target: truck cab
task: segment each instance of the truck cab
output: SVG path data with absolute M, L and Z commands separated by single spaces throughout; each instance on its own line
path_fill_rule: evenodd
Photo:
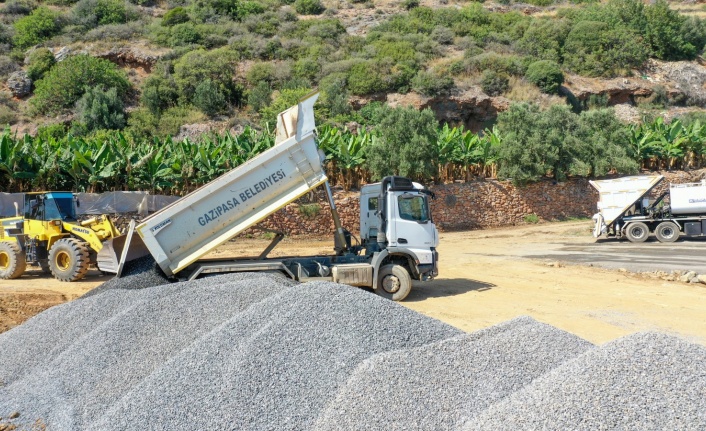
M 360 234 L 362 245 L 369 251 L 386 251 L 389 257 L 405 260 L 413 279 L 428 280 L 438 275 L 438 255 L 436 248 L 439 242 L 438 232 L 433 221 L 429 201 L 435 195 L 420 184 L 403 177 L 392 176 L 384 178 L 380 183 L 366 185 L 361 188 L 360 203 Z

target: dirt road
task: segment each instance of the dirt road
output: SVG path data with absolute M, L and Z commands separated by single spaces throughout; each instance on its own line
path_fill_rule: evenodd
M 441 278 L 429 283 L 415 283 L 415 288 L 403 305 L 469 332 L 496 324 L 521 315 L 527 315 L 578 335 L 596 343 L 602 343 L 633 332 L 653 330 L 678 334 L 706 346 L 706 285 L 663 280 L 652 274 L 636 274 L 625 270 L 600 268 L 596 265 L 610 266 L 615 247 L 630 247 L 615 243 L 596 244 L 589 232 L 590 222 L 581 221 L 479 231 L 446 233 L 441 234 L 440 257 Z M 106 278 L 93 271 L 83 282 L 66 284 L 38 274 L 11 281 L 0 281 L 0 332 L 16 325 L 42 309 L 74 298 L 103 282 Z M 313 254 L 327 254 L 331 247 L 327 239 L 285 239 L 272 255 Z M 251 254 L 263 248 L 267 241 L 249 240 L 227 244 L 215 252 L 214 257 Z M 701 243 L 687 243 L 669 246 L 692 248 L 698 253 Z M 631 265 L 629 252 L 622 257 L 621 269 Z M 680 269 L 689 269 L 689 263 L 682 262 Z M 604 255 L 603 261 L 589 257 Z

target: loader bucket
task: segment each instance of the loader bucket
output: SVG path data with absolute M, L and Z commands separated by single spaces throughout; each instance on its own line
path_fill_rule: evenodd
M 97 254 L 97 266 L 102 271 L 119 275 L 120 270 L 122 266 L 120 262 L 124 252 L 126 252 L 123 263 L 134 260 L 149 254 L 149 252 L 141 238 L 135 231 L 128 234 L 119 236 L 107 241 L 103 243 L 103 248 Z M 126 244 L 128 249 L 125 250 Z

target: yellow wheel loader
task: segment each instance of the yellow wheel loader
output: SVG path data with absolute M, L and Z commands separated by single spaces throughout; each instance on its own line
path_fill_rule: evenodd
M 82 279 L 91 265 L 97 265 L 97 255 L 103 248 L 104 243 L 121 234 L 107 215 L 101 215 L 79 222 L 76 216 L 76 208 L 80 203 L 72 192 L 38 192 L 25 194 L 23 216 L 18 213 L 15 217 L 0 219 L 0 279 L 12 279 L 20 277 L 28 265 L 38 266 L 46 273 L 51 272 L 57 280 L 69 282 Z

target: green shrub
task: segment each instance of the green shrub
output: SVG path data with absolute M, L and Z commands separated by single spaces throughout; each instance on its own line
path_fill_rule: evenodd
M 147 28 L 142 22 L 134 21 L 123 24 L 118 24 L 104 25 L 90 30 L 83 38 L 84 41 L 129 41 L 133 39 L 140 39 L 146 34 Z
M 118 97 L 123 98 L 130 85 L 125 73 L 110 61 L 83 54 L 69 57 L 51 68 L 42 79 L 36 82 L 35 96 L 29 102 L 38 113 L 47 114 L 56 114 L 64 109 L 72 107 L 84 93 L 86 87 L 100 86 L 105 89 L 115 88 Z
M 295 62 L 292 68 L 292 72 L 294 77 L 299 77 L 304 78 L 310 81 L 315 81 L 320 72 L 321 68 L 319 64 L 315 59 L 307 57 L 308 58 L 303 58 Z
M 571 29 L 571 21 L 564 19 L 541 19 L 532 21 L 522 37 L 517 44 L 518 50 L 538 60 L 551 60 L 560 63 L 562 60 L 562 52 L 565 41 Z
M 509 76 L 502 72 L 496 72 L 492 70 L 487 70 L 483 72 L 481 79 L 481 87 L 485 93 L 491 96 L 498 96 L 508 90 L 509 86 Z
M 100 25 L 117 24 L 122 24 L 137 18 L 137 14 L 133 9 L 133 7 L 126 4 L 124 0 L 79 0 L 74 6 L 71 11 L 73 23 L 88 28 L 93 28 Z
M 564 66 L 575 72 L 589 76 L 603 76 L 608 77 L 618 75 L 628 70 L 642 66 L 649 56 L 649 50 L 634 32 L 623 27 L 613 29 L 603 22 L 593 21 L 581 21 L 575 25 L 567 37 L 564 47 Z
M 4 79 L 10 74 L 16 71 L 20 70 L 19 65 L 11 58 L 7 56 L 0 55 L 0 77 Z
M 174 66 L 174 78 L 182 100 L 187 102 L 192 100 L 197 86 L 208 78 L 217 86 L 228 104 L 237 104 L 241 95 L 241 90 L 234 84 L 236 54 L 224 48 L 208 51 L 201 49 L 190 51 L 177 61 Z
M 363 95 L 387 91 L 390 87 L 389 83 L 385 80 L 386 77 L 377 62 L 371 61 L 365 61 L 354 64 L 349 70 L 347 79 L 348 83 L 348 87 L 351 92 L 356 95 Z
M 36 81 L 42 78 L 46 72 L 50 70 L 52 66 L 56 63 L 55 57 L 49 49 L 43 48 L 38 48 L 30 53 L 28 57 L 28 62 L 27 73 L 30 79 Z
M 194 96 L 193 101 L 194 106 L 209 116 L 213 116 L 224 111 L 226 107 L 226 103 L 224 95 L 221 92 L 218 85 L 214 83 L 209 79 L 207 79 L 197 85 Z
M 625 174 L 637 172 L 637 165 L 631 156 L 629 146 L 628 131 L 616 117 L 613 111 L 608 109 L 585 111 L 578 115 L 574 114 L 567 106 L 553 105 L 546 111 L 540 111 L 536 105 L 514 104 L 509 109 L 498 115 L 497 127 L 499 135 L 503 137 L 498 153 L 498 179 L 511 179 L 518 184 L 534 181 L 548 175 L 562 182 L 568 175 L 601 176 L 611 171 Z
M 325 9 L 320 0 L 295 0 L 294 7 L 297 13 L 305 15 L 318 15 L 322 13 Z
M 32 0 L 10 0 L 5 3 L 4 8 L 0 10 L 0 14 L 7 15 L 29 15 L 37 6 L 36 2 Z
M 527 223 L 533 224 L 537 224 L 539 221 L 540 220 L 538 215 L 534 213 L 530 213 L 532 214 L 526 214 L 523 218 L 526 224 Z
M 155 137 L 160 138 L 177 135 L 182 125 L 201 122 L 205 120 L 204 116 L 200 111 L 183 106 L 176 106 L 166 110 L 158 117 L 154 116 L 147 109 L 141 108 L 131 112 L 128 118 L 128 125 L 127 132 L 136 139 L 142 139 L 153 140 Z
M 265 81 L 260 81 L 249 91 L 248 96 L 248 104 L 252 110 L 256 112 L 260 112 L 264 108 L 270 104 L 272 100 L 272 89 L 269 84 Z
M 172 77 L 157 73 L 150 76 L 145 80 L 142 86 L 142 96 L 140 99 L 141 104 L 147 108 L 154 116 L 159 116 L 162 111 L 176 105 L 179 95 L 174 79 Z
M 59 14 L 43 6 L 36 9 L 29 15 L 18 20 L 14 23 L 15 33 L 13 40 L 13 44 L 19 49 L 24 50 L 52 37 L 60 32 L 61 27 Z
M 171 27 L 171 33 L 169 41 L 169 46 L 174 47 L 187 46 L 193 44 L 198 44 L 202 39 L 201 35 L 193 24 L 189 22 L 177 24 Z
M 263 81 L 270 84 L 275 82 L 275 69 L 273 64 L 268 62 L 258 62 L 253 64 L 246 74 L 246 79 L 248 83 L 252 86 L 256 85 Z
M 314 218 L 320 213 L 321 209 L 321 205 L 317 203 L 313 203 L 309 204 L 303 204 L 299 205 L 298 209 L 300 214 L 305 218 L 310 219 Z
M 367 166 L 374 178 L 378 179 L 388 175 L 399 175 L 422 180 L 432 178 L 437 172 L 438 155 L 437 136 L 438 123 L 433 113 L 429 108 L 420 112 L 413 108 L 395 108 L 382 111 L 382 121 L 374 128 L 378 139 L 374 141 L 367 155 Z
M 660 59 L 667 60 L 676 60 L 693 59 L 698 52 L 696 47 L 683 38 L 682 31 L 686 18 L 682 16 L 676 11 L 670 9 L 668 3 L 664 0 L 658 0 L 653 4 L 645 7 L 645 16 L 647 23 L 645 30 L 645 39 L 651 48 L 653 55 Z
M 411 85 L 413 90 L 425 96 L 435 96 L 443 93 L 453 88 L 454 84 L 453 79 L 447 76 L 442 76 L 430 71 L 419 71 L 413 79 L 412 78 Z
M 16 110 L 4 105 L 0 105 L 0 127 L 3 127 L 17 123 L 17 115 Z
M 79 119 L 86 127 L 88 131 L 103 129 L 122 129 L 125 125 L 125 120 L 124 105 L 115 88 L 111 88 L 106 91 L 100 85 L 92 88 L 87 88 L 85 92 L 77 103 L 77 111 Z
M 496 72 L 502 72 L 511 75 L 520 76 L 525 73 L 526 67 L 521 57 L 514 55 L 504 55 L 493 52 L 486 52 L 467 59 L 466 62 L 466 67 L 468 71 L 482 72 L 486 70 L 492 70 Z
M 175 7 L 164 14 L 160 25 L 170 27 L 179 24 L 188 22 L 190 19 L 186 11 L 183 7 Z
M 557 63 L 549 60 L 541 60 L 530 64 L 528 68 L 525 76 L 528 81 L 538 86 L 543 92 L 551 94 L 558 93 L 561 85 L 564 81 L 564 77 L 560 67 Z
M 320 81 L 319 86 L 321 93 L 319 100 L 320 105 L 328 112 L 329 116 L 334 117 L 344 116 L 349 115 L 352 109 L 349 103 L 349 95 L 346 82 L 347 79 L 345 73 L 334 73 L 325 77 Z

